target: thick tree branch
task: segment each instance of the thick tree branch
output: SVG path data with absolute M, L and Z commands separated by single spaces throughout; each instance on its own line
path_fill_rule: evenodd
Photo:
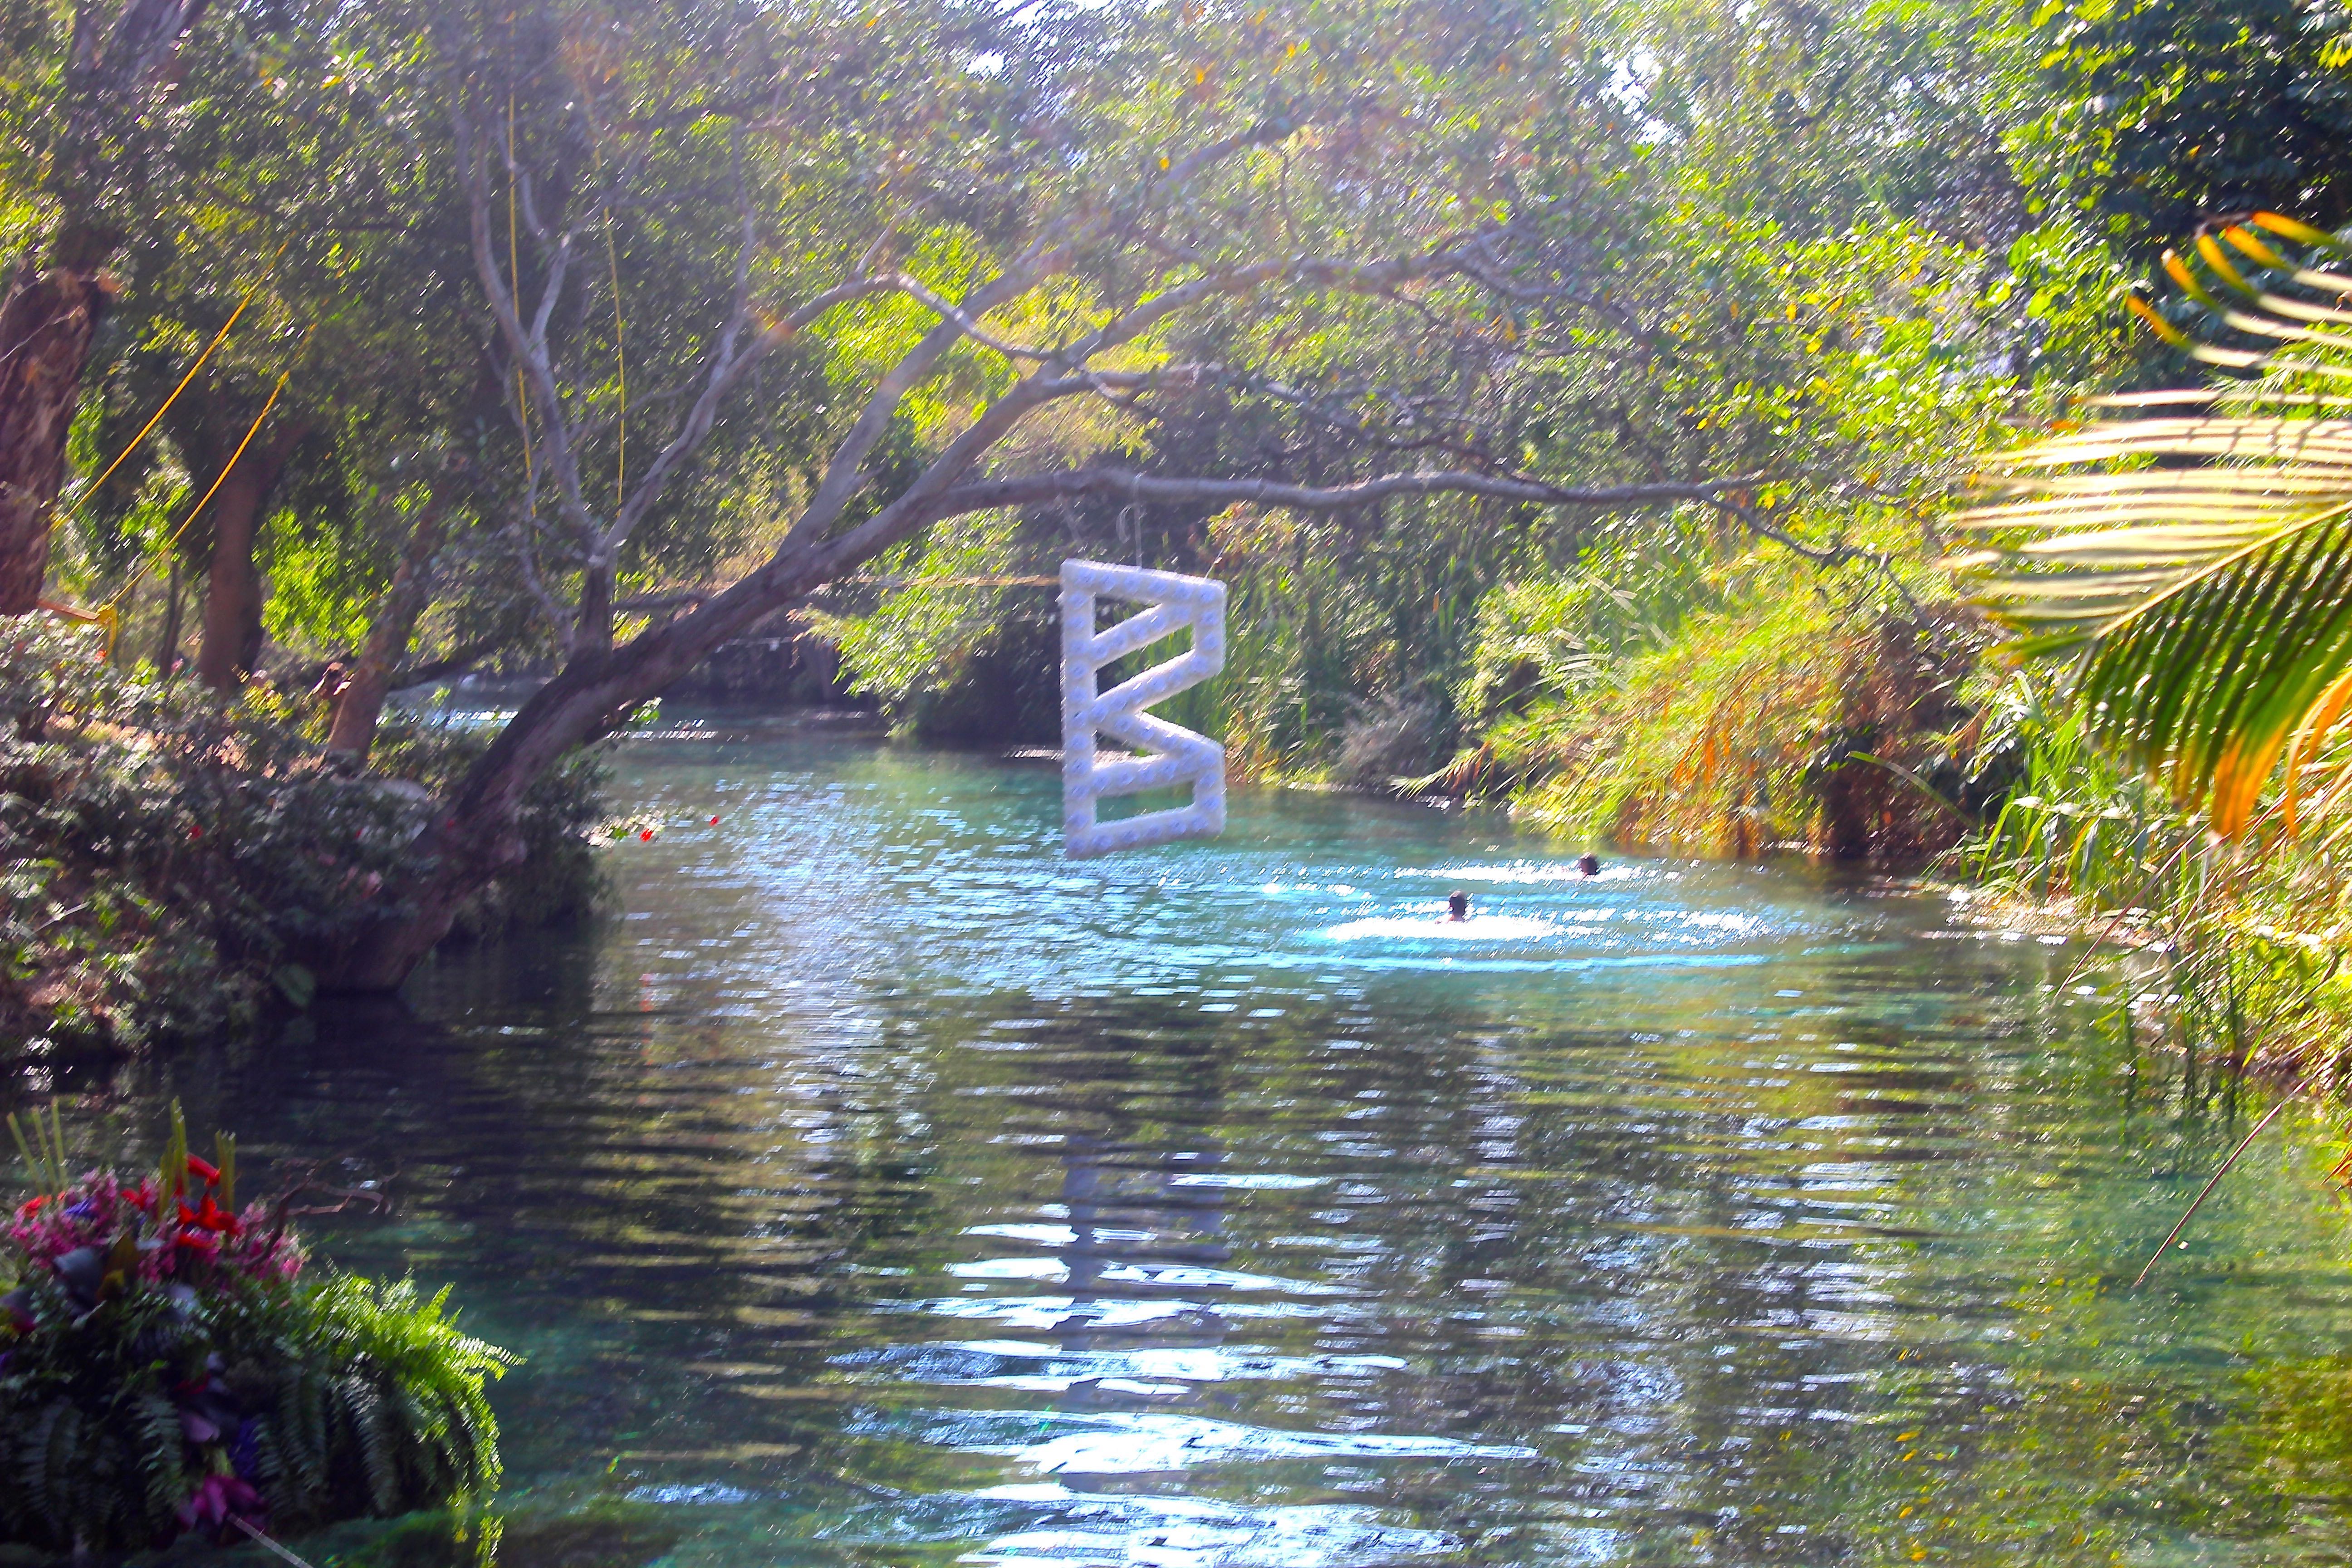
M 1086 468 L 958 485 L 943 491 L 921 508 L 925 521 L 973 511 L 1032 505 L 1090 495 L 1156 505 L 1255 505 L 1310 510 L 1343 510 L 1401 497 L 1460 494 L 1551 507 L 1633 508 L 1695 502 L 1718 503 L 1727 492 L 1755 487 L 1764 477 L 1752 475 L 1713 480 L 1576 488 L 1465 470 L 1443 470 L 1384 476 L 1340 485 L 1309 486 L 1272 480 L 1163 477 L 1107 468 Z

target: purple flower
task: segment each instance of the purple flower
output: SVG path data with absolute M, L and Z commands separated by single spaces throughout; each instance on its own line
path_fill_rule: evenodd
M 178 1518 L 184 1530 L 194 1531 L 202 1526 L 209 1528 L 219 1542 L 226 1542 L 243 1534 L 233 1527 L 236 1520 L 252 1521 L 257 1529 L 267 1523 L 267 1505 L 258 1492 L 247 1481 L 233 1475 L 215 1475 L 206 1476 L 178 1510 Z

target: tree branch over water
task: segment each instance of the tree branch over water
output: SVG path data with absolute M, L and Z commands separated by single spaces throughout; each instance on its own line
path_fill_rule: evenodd
M 1731 491 L 1752 488 L 1769 476 L 1746 475 L 1711 480 L 1643 483 L 1599 487 L 1561 487 L 1528 479 L 1456 469 L 1385 475 L 1333 485 L 1315 486 L 1265 479 L 1149 475 L 1106 468 L 1095 468 L 959 485 L 949 489 L 920 510 L 926 521 L 973 511 L 1040 504 L 1079 496 L 1097 496 L 1142 503 L 1223 507 L 1239 504 L 1322 511 L 1370 505 L 1391 499 L 1456 494 L 1548 507 L 1623 509 L 1717 501 Z

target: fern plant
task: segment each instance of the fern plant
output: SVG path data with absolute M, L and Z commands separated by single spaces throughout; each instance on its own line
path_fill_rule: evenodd
M 229 1538 L 242 1528 L 301 1529 L 368 1514 L 387 1515 L 486 1493 L 499 1479 L 497 1429 L 485 1390 L 513 1358 L 458 1330 L 445 1291 L 425 1299 L 409 1280 L 380 1285 L 340 1273 L 307 1279 L 281 1205 L 233 1209 L 234 1144 L 224 1138 L 215 1162 L 188 1156 L 177 1110 L 162 1172 L 135 1183 L 102 1172 L 24 1202 L 9 1227 L 15 1288 L 0 1298 L 0 1542 L 79 1554 L 158 1546 L 190 1530 Z M 59 1173 L 54 1159 L 26 1160 L 37 1171 Z

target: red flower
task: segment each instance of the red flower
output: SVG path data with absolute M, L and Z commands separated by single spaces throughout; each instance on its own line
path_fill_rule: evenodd
M 207 1185 L 216 1184 L 220 1181 L 221 1173 L 217 1167 L 197 1156 L 189 1155 L 186 1162 L 189 1173 L 201 1178 Z
M 178 1205 L 182 1226 L 213 1232 L 226 1232 L 234 1236 L 241 1227 L 236 1215 L 221 1208 L 212 1196 L 206 1194 L 199 1209 L 183 1202 Z
M 21 1220 L 29 1219 L 45 1205 L 50 1200 L 47 1194 L 34 1197 L 20 1206 L 17 1216 Z
M 641 831 L 639 836 L 642 841 L 650 842 L 655 836 L 654 831 L 648 828 Z

